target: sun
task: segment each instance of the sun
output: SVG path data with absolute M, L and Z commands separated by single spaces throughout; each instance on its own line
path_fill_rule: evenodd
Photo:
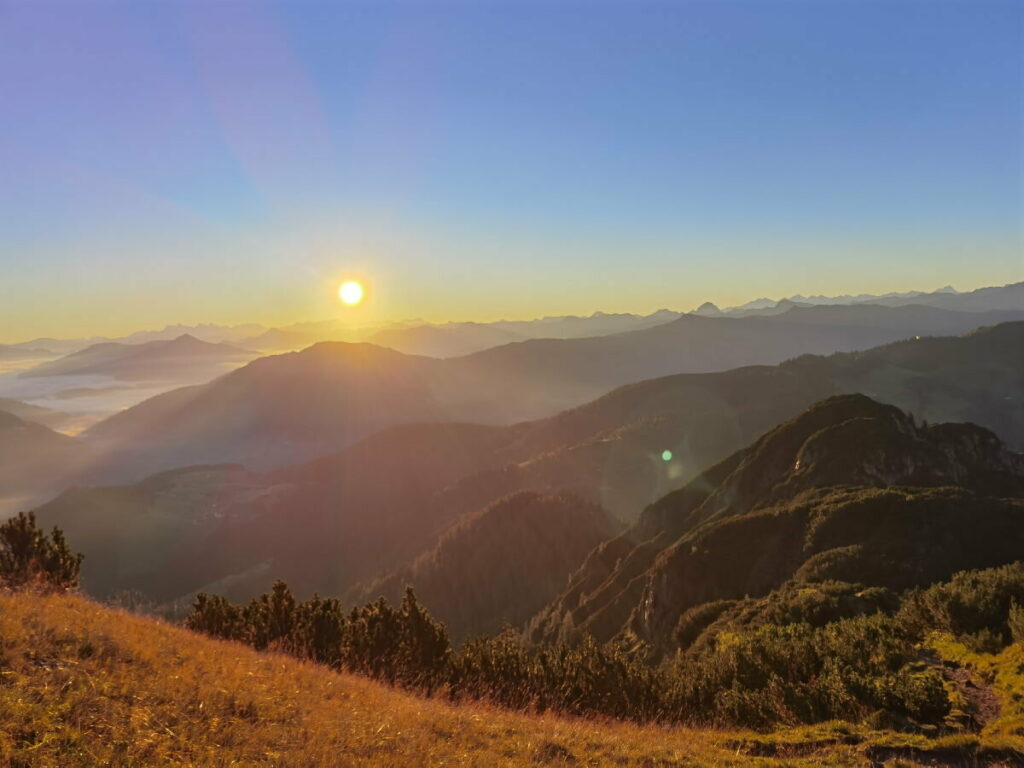
M 338 290 L 339 299 L 346 305 L 353 306 L 360 304 L 364 296 L 364 288 L 360 282 L 350 280 L 342 283 Z

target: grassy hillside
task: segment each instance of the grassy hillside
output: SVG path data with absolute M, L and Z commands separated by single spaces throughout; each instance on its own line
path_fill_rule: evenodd
M 403 694 L 374 683 L 274 654 L 262 654 L 235 644 L 208 639 L 159 622 L 118 612 L 77 597 L 0 594 L 0 676 L 0 763 L 11 768 L 94 766 L 325 766 L 507 766 L 570 765 L 605 766 L 867 766 L 885 758 L 892 765 L 911 765 L 937 757 L 978 760 L 969 764 L 1012 764 L 1019 736 L 1000 735 L 934 739 L 861 729 L 840 723 L 768 734 L 651 727 L 507 712 L 481 705 L 453 705 Z M 1000 695 L 1011 698 L 1020 691 L 1000 690 Z M 1019 676 L 1007 676 L 1007 683 L 1019 683 Z M 1014 645 L 1005 655 L 1020 654 Z

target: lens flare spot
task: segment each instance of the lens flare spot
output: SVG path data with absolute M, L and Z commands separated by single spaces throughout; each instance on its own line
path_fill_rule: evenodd
M 661 457 L 664 462 L 668 462 L 672 460 L 673 454 L 671 450 L 666 449 L 662 452 Z
M 362 302 L 364 295 L 364 290 L 362 284 L 356 281 L 345 281 L 340 286 L 338 290 L 339 299 L 345 304 L 351 306 L 355 306 Z

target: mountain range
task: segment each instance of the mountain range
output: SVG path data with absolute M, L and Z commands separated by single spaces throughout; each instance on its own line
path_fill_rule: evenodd
M 967 292 L 959 292 L 950 285 L 933 292 L 914 291 L 889 293 L 881 295 L 865 294 L 829 297 L 822 295 L 806 296 L 798 294 L 778 300 L 760 298 L 738 306 L 721 309 L 707 301 L 696 310 L 697 314 L 741 316 L 778 313 L 794 306 L 873 304 L 892 307 L 912 305 L 934 307 L 956 311 L 981 311 L 1018 310 L 1024 307 L 1024 282 L 1001 286 L 986 287 Z
M 253 352 L 225 344 L 211 344 L 186 333 L 171 340 L 158 340 L 135 344 L 110 342 L 98 343 L 51 361 L 42 363 L 21 373 L 22 378 L 57 376 L 90 375 L 104 376 L 116 379 L 138 381 L 183 380 L 206 374 L 213 376 L 221 372 L 224 365 L 237 364 L 255 357 Z
M 533 338 L 573 338 L 604 335 L 638 329 L 671 321 L 686 313 L 663 308 L 649 315 L 596 312 L 588 316 L 556 316 L 526 320 L 432 323 L 416 320 L 357 326 L 336 319 L 269 328 L 255 322 L 231 326 L 206 323 L 195 325 L 169 325 L 161 330 L 141 331 L 117 338 L 98 337 L 70 339 L 40 338 L 18 343 L 0 345 L 0 358 L 54 357 L 105 342 L 136 344 L 159 340 L 170 340 L 186 333 L 211 343 L 228 343 L 265 353 L 299 350 L 322 341 L 370 342 L 409 354 L 440 357 L 464 355 L 502 343 Z M 743 316 L 777 312 L 796 306 L 873 304 L 887 306 L 925 305 L 957 311 L 983 312 L 1024 310 L 1024 282 L 961 292 L 949 285 L 934 292 L 918 291 L 832 296 L 799 294 L 780 299 L 759 298 L 737 306 L 720 309 L 711 302 L 705 302 L 695 310 L 696 314 Z
M 917 306 L 889 308 L 866 305 L 798 308 L 771 317 L 713 318 L 687 315 L 668 323 L 626 333 L 573 339 L 536 339 L 499 346 L 458 358 L 440 359 L 406 355 L 369 344 L 321 343 L 300 352 L 262 358 L 204 385 L 174 390 L 146 401 L 95 425 L 85 436 L 116 452 L 117 480 L 192 463 L 238 462 L 258 470 L 303 461 L 337 450 L 381 429 L 400 423 L 463 421 L 498 424 L 534 419 L 583 403 L 623 384 L 674 373 L 714 371 L 755 364 L 775 364 L 799 354 L 863 349 L 902 338 L 939 334 L 959 334 L 985 324 L 1024 318 L 1024 312 L 964 313 Z
M 1021 395 L 1024 378 L 1024 322 L 985 328 L 960 337 L 912 339 L 861 352 L 797 358 L 777 366 L 755 366 L 717 373 L 676 375 L 628 385 L 587 404 L 544 419 L 505 426 L 440 423 L 407 424 L 385 429 L 338 452 L 300 465 L 260 473 L 233 466 L 187 468 L 161 473 L 137 484 L 71 490 L 37 510 L 43 524 L 62 526 L 87 555 L 83 579 L 94 594 L 110 594 L 133 586 L 159 601 L 174 600 L 203 588 L 247 598 L 281 576 L 303 593 L 339 594 L 404 567 L 433 549 L 449 527 L 515 492 L 572 493 L 623 521 L 634 522 L 648 505 L 818 401 L 843 392 L 861 392 L 903 408 L 928 421 L 972 421 L 994 430 L 1018 451 L 1024 444 Z

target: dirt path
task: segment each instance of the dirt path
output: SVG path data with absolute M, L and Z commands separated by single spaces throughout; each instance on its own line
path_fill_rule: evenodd
M 973 730 L 980 730 L 990 722 L 999 716 L 1001 709 L 1001 704 L 998 696 L 990 686 L 979 679 L 968 668 L 954 665 L 950 666 L 943 664 L 942 672 L 945 678 L 953 683 L 969 704 Z
M 952 683 L 967 703 L 967 713 L 969 720 L 963 724 L 969 730 L 977 732 L 981 730 L 990 722 L 999 716 L 1001 709 L 1001 703 L 998 696 L 992 687 L 979 678 L 970 668 L 950 661 L 944 661 L 932 652 L 922 656 L 922 660 L 941 674 L 944 679 Z

